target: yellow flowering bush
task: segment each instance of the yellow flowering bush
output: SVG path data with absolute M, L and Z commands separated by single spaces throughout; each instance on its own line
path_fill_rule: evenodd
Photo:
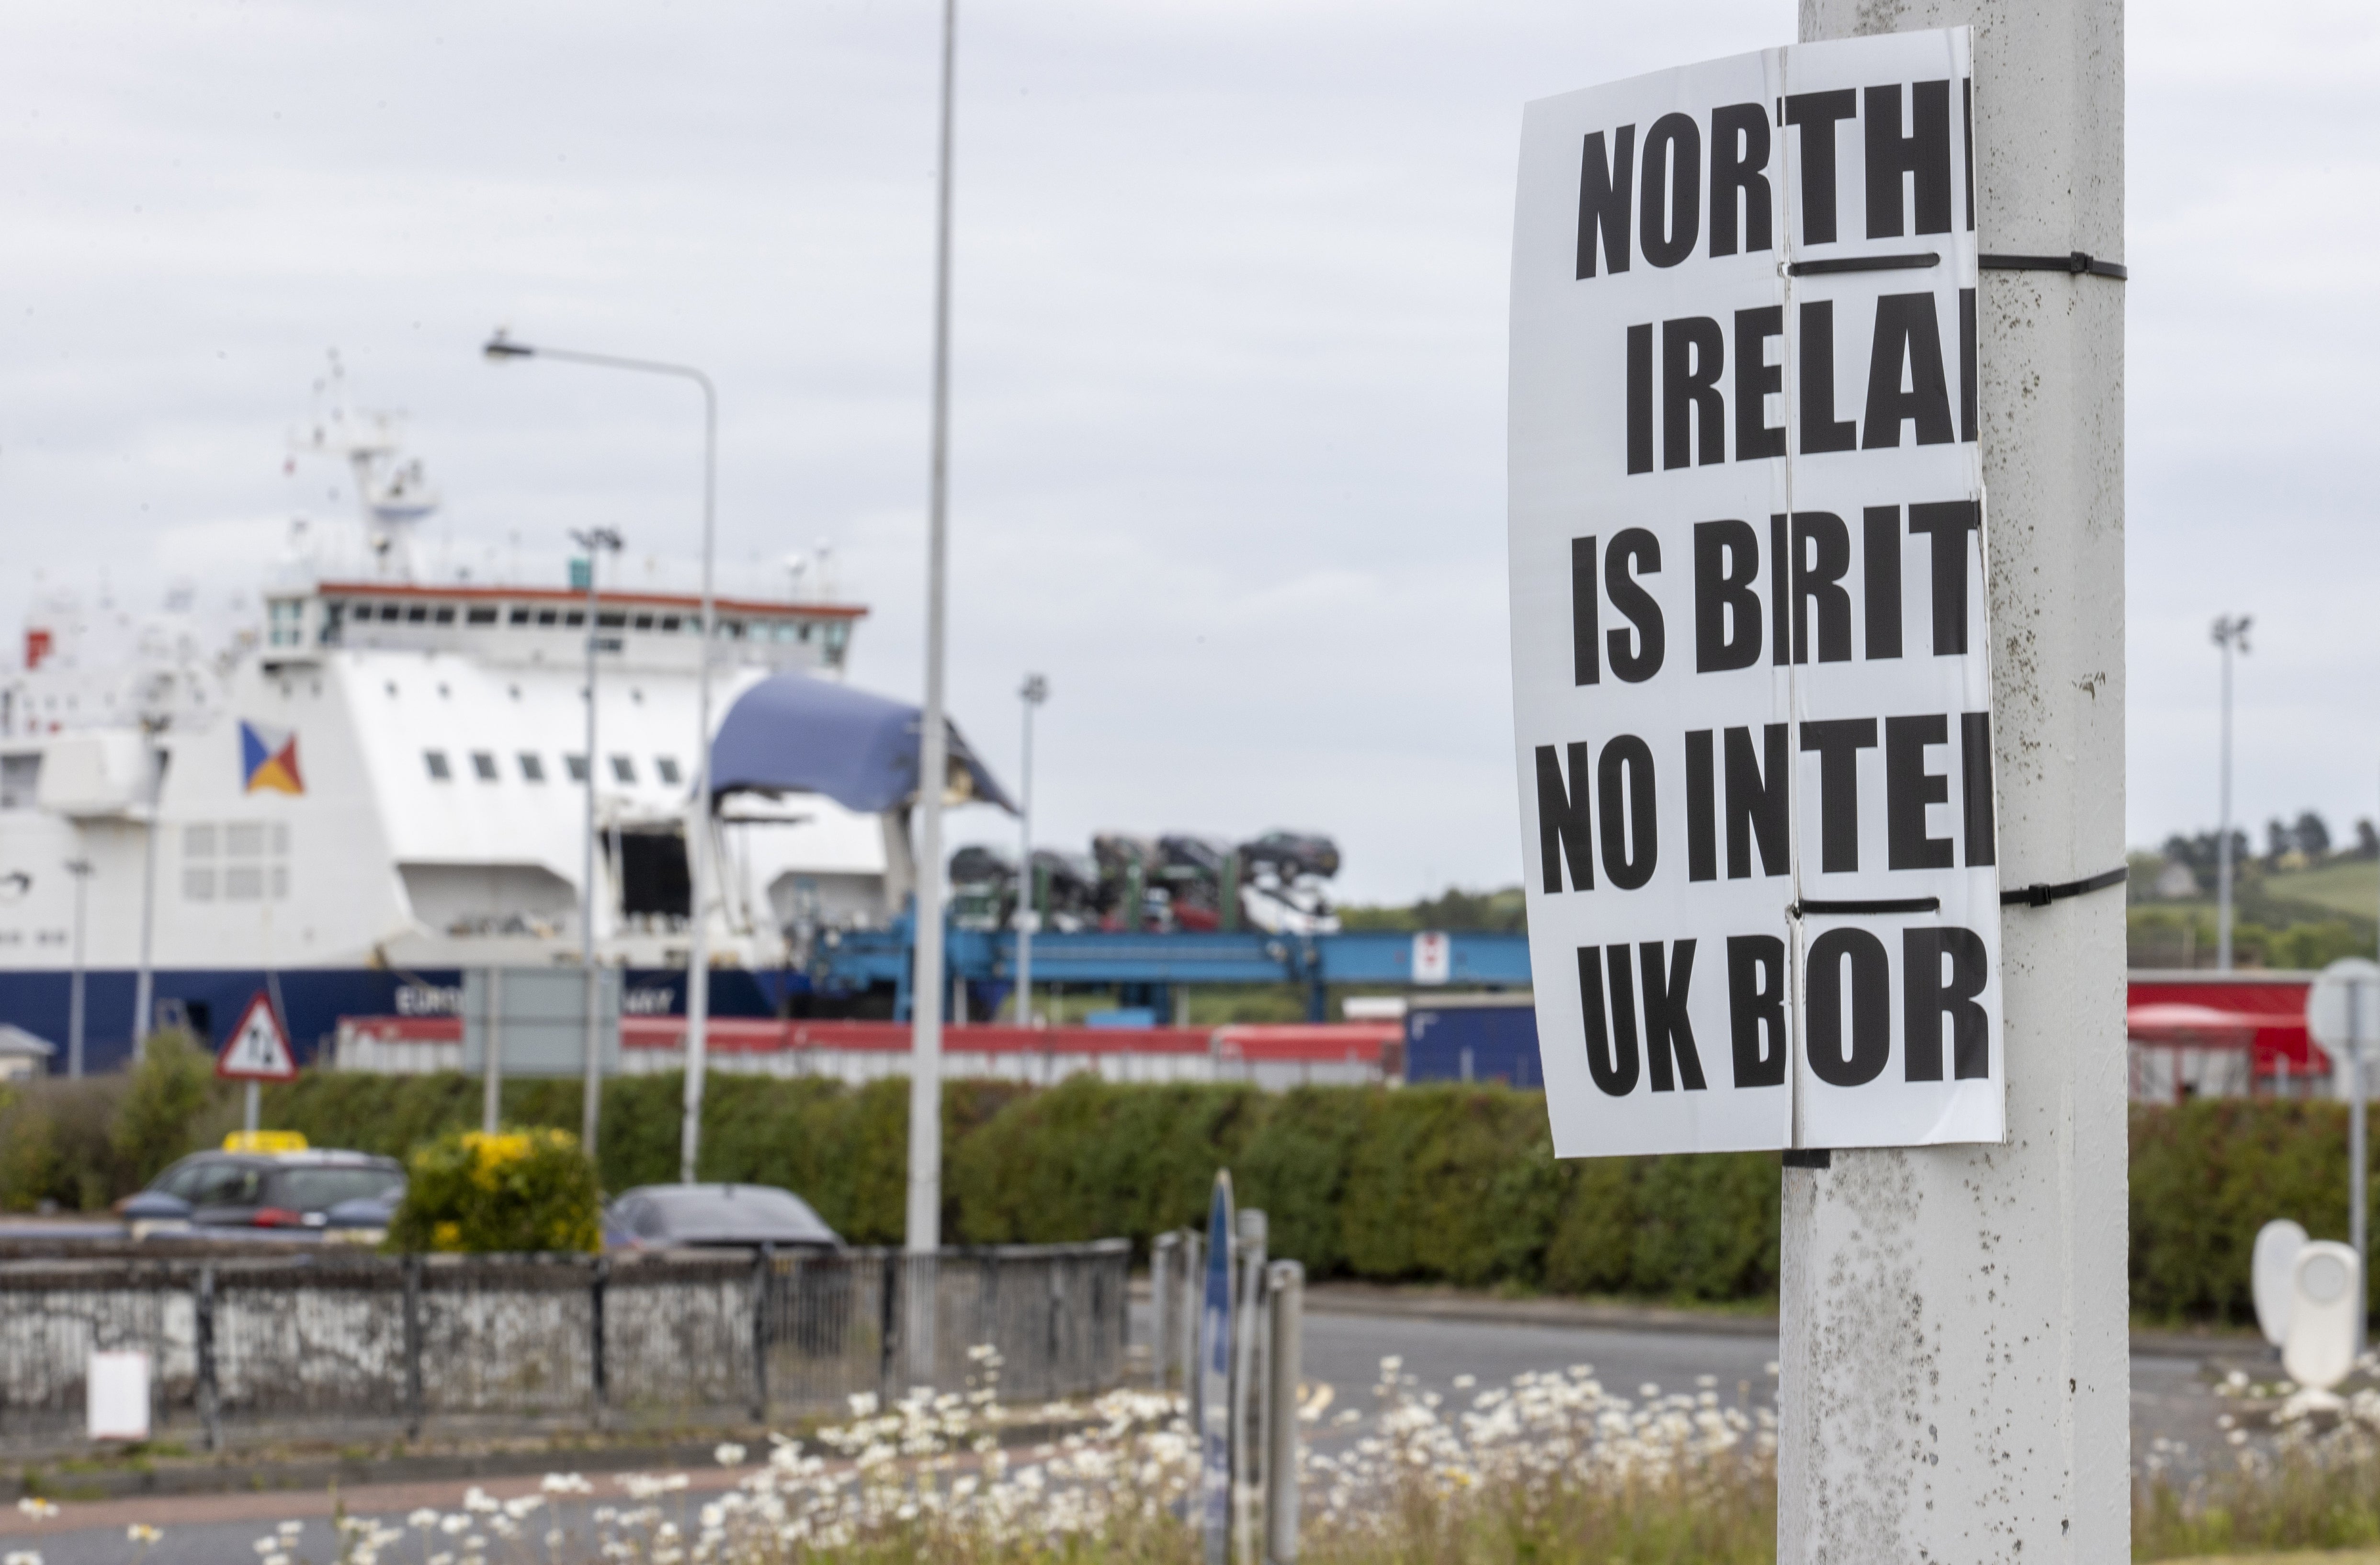
M 471 1131 L 450 1132 L 412 1154 L 407 1191 L 390 1230 L 389 1245 L 395 1250 L 486 1253 L 598 1250 L 601 1243 L 601 1196 L 596 1172 L 575 1136 L 558 1130 L 541 1128 L 489 1134 Z

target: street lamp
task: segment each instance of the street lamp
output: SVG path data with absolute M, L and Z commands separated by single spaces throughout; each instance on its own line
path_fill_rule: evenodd
M 157 740 L 166 722 L 162 714 L 147 713 L 140 720 L 148 796 L 144 824 L 141 915 L 129 1056 L 137 1062 L 144 1052 L 146 1034 L 152 1023 L 154 983 L 153 945 L 157 845 L 164 777 L 169 756 Z
M 943 0 L 930 442 L 925 688 L 918 774 L 919 867 L 916 899 L 908 1174 L 904 1245 L 913 1256 L 939 1250 L 941 1203 L 941 1064 L 944 966 L 942 806 L 948 763 L 944 694 L 950 355 L 956 0 Z M 933 1317 L 929 1306 L 917 1302 L 911 1313 L 913 1365 L 931 1365 Z
M 2233 654 L 2247 654 L 2251 615 L 2221 616 L 2215 620 L 2211 637 L 2221 651 L 2220 780 L 2219 792 L 2217 970 L 2228 971 L 2232 967 L 2233 855 L 2231 818 Z
M 710 747 L 710 670 L 715 635 L 714 580 L 717 417 L 715 386 L 706 373 L 693 367 L 666 362 L 532 346 L 513 341 L 500 328 L 484 346 L 483 354 L 492 362 L 539 358 L 588 366 L 668 376 L 694 382 L 703 394 L 705 440 L 700 611 L 701 620 L 694 810 L 686 833 L 690 885 L 690 932 L 686 995 L 686 1050 L 680 1176 L 682 1183 L 696 1180 L 706 1066 L 709 989 L 708 912 L 710 901 L 710 838 L 713 803 Z
M 1021 892 L 1017 918 L 1015 1023 L 1031 1027 L 1031 940 L 1039 917 L 1036 899 L 1038 881 L 1033 864 L 1032 806 L 1032 745 L 1034 710 L 1048 698 L 1048 682 L 1040 673 L 1028 673 L 1019 692 L 1023 711 L 1020 819 L 1021 843 L 1020 856 Z
M 601 1089 L 599 978 L 595 950 L 595 858 L 597 839 L 598 715 L 598 655 L 600 640 L 599 556 L 604 550 L 617 554 L 624 545 L 620 533 L 611 528 L 571 531 L 570 538 L 585 552 L 587 573 L 585 815 L 580 917 L 584 991 L 582 1146 L 590 1160 L 596 1156 Z M 488 1047 L 497 1046 L 492 1035 Z
M 85 924 L 87 882 L 94 868 L 88 858 L 67 860 L 64 867 L 74 880 L 74 909 L 72 966 L 69 999 L 68 1046 L 68 1078 L 79 1079 L 84 1075 L 86 1023 L 86 980 Z

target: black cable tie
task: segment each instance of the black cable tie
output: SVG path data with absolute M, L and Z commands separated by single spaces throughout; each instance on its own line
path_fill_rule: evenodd
M 1831 1148 L 1789 1148 L 1782 1151 L 1782 1167 L 1815 1170 L 1828 1170 L 1831 1166 Z
M 2078 250 L 2064 256 L 2034 256 L 2005 254 L 1980 254 L 1978 263 L 1980 270 L 2040 271 L 2098 275 L 2120 281 L 2128 279 L 2128 268 L 2120 263 L 2101 260 Z
M 2001 892 L 2000 901 L 2003 905 L 2046 906 L 2055 901 L 2077 896 L 2123 884 L 2129 878 L 2129 867 L 2119 867 L 2089 878 L 2058 884 L 2038 883 Z
M 1790 275 L 1800 276 L 1876 271 L 1928 269 L 1939 264 L 1940 258 L 1937 252 L 1918 252 L 1905 254 L 1812 260 L 1790 262 L 1787 269 Z
M 1789 911 L 1796 918 L 1806 916 L 1919 914 L 1938 912 L 1941 904 L 1938 896 L 1903 899 L 1859 900 L 1805 900 L 1792 904 Z

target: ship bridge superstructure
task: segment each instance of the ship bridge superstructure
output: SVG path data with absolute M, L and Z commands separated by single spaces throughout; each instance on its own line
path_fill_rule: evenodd
M 820 795 L 735 796 L 701 819 L 695 792 L 709 736 L 697 731 L 706 668 L 714 726 L 754 683 L 785 673 L 840 682 L 863 608 L 834 595 L 826 553 L 725 575 L 705 642 L 701 600 L 670 578 L 678 563 L 637 557 L 604 571 L 590 606 L 582 560 L 542 559 L 527 580 L 492 567 L 493 548 L 424 562 L 417 527 L 434 492 L 372 425 L 349 421 L 297 443 L 301 451 L 350 456 L 366 489 L 360 524 L 292 524 L 289 552 L 207 615 L 179 588 L 152 613 L 53 592 L 30 613 L 17 668 L 0 667 L 0 1014 L 64 1046 L 70 967 L 91 973 L 88 1059 L 95 1069 L 124 1058 L 134 1030 L 130 999 L 145 951 L 160 1003 L 225 1026 L 252 992 L 273 992 L 307 1055 L 341 1014 L 432 1013 L 451 1005 L 464 967 L 578 962 L 588 792 L 596 814 L 592 932 L 599 962 L 632 970 L 631 1008 L 674 1010 L 692 941 L 688 843 L 705 843 L 719 871 L 704 927 L 714 966 L 740 970 L 720 1004 L 769 1007 L 819 932 L 884 926 L 909 881 L 898 821 L 854 811 Z M 589 701 L 596 705 L 598 753 L 586 753 Z

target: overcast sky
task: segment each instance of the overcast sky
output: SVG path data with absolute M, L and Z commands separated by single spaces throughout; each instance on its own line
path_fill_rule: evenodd
M 9 7 L 0 33 L 0 509 L 9 557 L 0 622 L 44 582 L 150 599 L 176 573 L 222 586 L 252 581 L 298 515 L 334 516 L 334 470 L 283 458 L 328 348 L 342 352 L 359 404 L 400 408 L 448 503 L 428 536 L 438 548 L 551 550 L 569 526 L 616 524 L 638 552 L 691 553 L 698 517 L 698 409 L 686 388 L 551 365 L 487 366 L 475 348 L 501 322 L 523 339 L 698 362 L 722 388 L 722 553 L 747 568 L 831 541 L 843 592 L 873 606 L 856 646 L 855 681 L 913 698 L 919 686 L 938 6 L 928 0 L 763 6 L 306 4 Z M 962 32 L 952 636 L 953 713 L 1001 771 L 1014 773 L 1019 676 L 1049 674 L 1038 770 L 1044 837 L 1079 845 L 1093 829 L 1332 831 L 1346 850 L 1345 893 L 1365 901 L 1517 880 L 1503 549 L 1504 308 L 1519 105 L 1535 96 L 1791 39 L 1791 4 L 1396 4 L 1375 0 L 969 0 Z M 2380 795 L 2380 621 L 2371 484 L 2352 477 L 2374 429 L 2373 270 L 2380 23 L 2364 5 L 2159 3 L 2131 16 L 2130 110 L 2131 836 L 2142 843 L 2214 819 L 2216 612 L 2257 616 L 2240 685 L 2240 810 L 2251 821 L 2313 805 L 2342 827 Z M 1010 830 L 973 810 L 962 837 Z

